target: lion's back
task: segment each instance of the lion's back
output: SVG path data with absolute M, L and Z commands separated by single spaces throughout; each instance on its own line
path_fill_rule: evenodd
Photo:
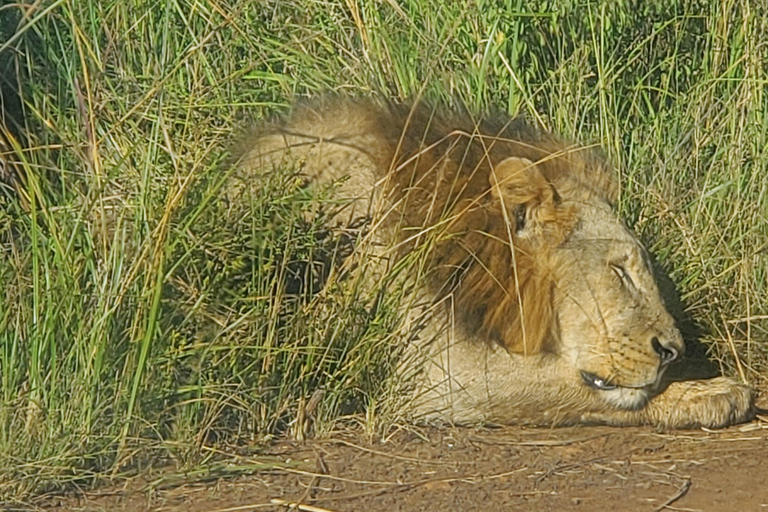
M 370 101 L 334 98 L 297 105 L 286 119 L 261 127 L 243 140 L 235 151 L 237 162 L 234 182 L 242 182 L 237 191 L 242 189 L 242 183 L 258 187 L 253 181 L 264 174 L 286 167 L 296 171 L 306 183 L 316 186 L 337 182 L 336 198 L 370 202 L 369 195 L 389 170 L 396 150 L 396 139 L 402 128 L 402 121 L 396 114 L 385 107 Z

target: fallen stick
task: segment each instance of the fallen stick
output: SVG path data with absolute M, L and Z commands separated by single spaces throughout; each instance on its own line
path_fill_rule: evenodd
M 686 479 L 683 484 L 678 490 L 676 494 L 671 497 L 660 507 L 656 509 L 656 512 L 660 512 L 668 507 L 681 498 L 687 493 L 690 488 L 692 483 L 690 479 Z
M 305 504 L 288 502 L 288 501 L 281 499 L 275 498 L 270 500 L 270 503 L 277 505 L 282 505 L 291 508 L 297 509 L 306 512 L 334 512 L 334 511 L 327 509 Z

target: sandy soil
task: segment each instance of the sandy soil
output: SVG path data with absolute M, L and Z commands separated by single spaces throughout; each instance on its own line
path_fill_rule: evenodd
M 537 511 L 763 511 L 768 512 L 768 417 L 741 426 L 717 432 L 691 431 L 660 433 L 648 428 L 616 428 L 588 427 L 549 429 L 502 428 L 498 429 L 447 428 L 397 432 L 384 441 L 370 442 L 359 432 L 341 433 L 330 439 L 302 443 L 283 441 L 256 455 L 244 455 L 237 463 L 212 469 L 210 474 L 182 475 L 163 473 L 118 488 L 102 489 L 75 497 L 57 498 L 44 504 L 46 510 L 216 512 L 297 510 L 276 503 L 301 503 L 300 511 L 469 511 L 514 510 Z M 258 463 L 264 465 L 248 476 L 221 478 Z

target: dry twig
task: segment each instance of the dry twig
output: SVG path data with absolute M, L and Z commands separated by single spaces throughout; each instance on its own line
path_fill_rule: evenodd
M 610 434 L 603 433 L 596 435 L 573 439 L 557 440 L 545 440 L 523 441 L 510 441 L 501 439 L 485 438 L 478 436 L 470 435 L 466 437 L 469 441 L 483 444 L 494 445 L 526 446 L 529 447 L 554 447 L 565 446 L 585 442 L 610 435 Z
M 270 500 L 271 503 L 277 505 L 281 505 L 306 512 L 334 512 L 331 510 L 327 509 L 299 503 L 295 503 L 289 502 L 285 500 L 275 498 Z
M 660 512 L 681 498 L 686 495 L 692 484 L 690 478 L 686 478 L 679 490 L 655 511 Z

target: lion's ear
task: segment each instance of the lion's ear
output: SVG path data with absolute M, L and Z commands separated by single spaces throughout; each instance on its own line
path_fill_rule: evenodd
M 492 170 L 489 178 L 492 196 L 508 213 L 508 219 L 514 227 L 514 231 L 519 234 L 528 227 L 531 222 L 544 221 L 550 216 L 555 205 L 556 192 L 541 172 L 540 166 L 525 158 L 515 157 L 509 157 L 496 165 Z

